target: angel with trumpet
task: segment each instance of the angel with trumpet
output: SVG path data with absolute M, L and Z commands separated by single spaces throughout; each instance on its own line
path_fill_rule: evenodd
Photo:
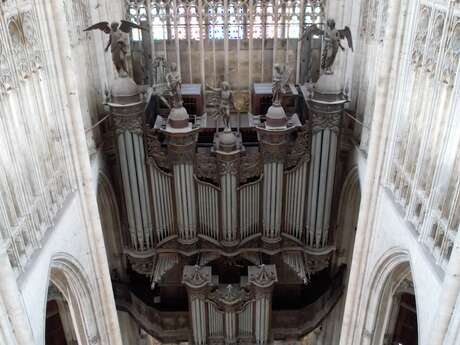
M 97 23 L 83 30 L 88 31 L 98 29 L 109 35 L 109 40 L 104 50 L 108 52 L 109 47 L 111 48 L 112 60 L 115 67 L 120 76 L 128 76 L 127 61 L 126 55 L 127 56 L 129 48 L 128 36 L 127 35 L 133 28 L 144 30 L 144 28 L 134 23 L 125 20 L 121 20 L 120 23 L 116 22 L 112 22 L 109 26 L 109 22 L 105 21 Z

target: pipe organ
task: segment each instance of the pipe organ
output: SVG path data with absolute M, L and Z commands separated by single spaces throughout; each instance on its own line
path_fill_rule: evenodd
M 181 104 L 176 104 L 167 116 L 159 115 L 153 122 L 143 117 L 145 105 L 138 86 L 128 78 L 118 78 L 113 85 L 109 108 L 114 120 L 117 160 L 124 205 L 122 209 L 128 235 L 124 247 L 133 272 L 149 277 L 152 294 L 161 294 L 174 286 L 175 291 L 186 291 L 191 338 L 193 344 L 271 344 L 276 334 L 272 325 L 275 291 L 287 284 L 301 290 L 308 287 L 311 281 L 328 267 L 335 248 L 330 232 L 334 210 L 332 200 L 337 188 L 337 166 L 344 98 L 321 98 L 320 94 L 311 95 L 304 89 L 305 114 L 286 114 L 281 104 L 273 104 L 266 114 L 230 114 L 230 123 L 243 125 L 225 128 L 207 127 L 207 114 L 192 119 Z
M 246 281 L 239 284 L 219 284 L 218 277 L 212 275 L 212 270 L 210 266 L 195 266 L 184 266 L 182 281 L 186 287 L 189 298 L 194 344 L 222 343 L 229 344 L 256 344 L 261 345 L 269 343 L 270 337 L 271 296 L 274 285 L 277 281 L 276 265 L 248 266 L 247 276 L 242 277 Z
M 128 78 L 119 78 L 112 87 L 111 94 L 111 100 L 108 104 L 110 111 L 113 116 L 116 133 L 116 139 L 118 151 L 118 159 L 121 170 L 121 174 L 127 217 L 128 229 L 130 236 L 132 246 L 137 250 L 142 251 L 153 246 L 154 241 L 152 228 L 151 213 L 151 206 L 148 188 L 145 160 L 144 144 L 142 127 L 144 108 L 144 103 L 141 98 L 138 86 Z

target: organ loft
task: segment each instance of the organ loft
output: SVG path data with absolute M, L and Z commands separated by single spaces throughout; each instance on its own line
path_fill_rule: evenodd
M 460 4 L 459 0 L 0 0 L 0 345 L 459 345 L 460 328 Z
M 194 344 L 271 344 L 276 340 L 298 341 L 316 328 L 343 295 L 345 266 L 336 261 L 338 195 L 343 183 L 352 125 L 344 112 L 348 97 L 333 69 L 341 40 L 346 38 L 351 49 L 352 39 L 349 28 L 337 30 L 331 18 L 325 26 L 313 24 L 304 29 L 296 45 L 304 42 L 304 84 L 293 74 L 295 67 L 280 63 L 267 63 L 272 83 L 257 83 L 251 80 L 247 91 L 241 91 L 239 77 L 202 73 L 200 83 L 186 83 L 180 70 L 182 63 L 164 55 L 164 51 L 154 51 L 150 41 L 131 42 L 132 51 L 141 45 L 144 59 L 141 73 L 141 60 L 132 56 L 131 69 L 138 72 L 132 77 L 121 67 L 127 59 L 127 37 L 111 55 L 119 76 L 111 84 L 105 105 L 110 118 L 105 134 L 110 145 L 105 153 L 110 159 L 123 221 L 123 250 L 126 257 L 126 280 L 115 284 L 115 294 L 125 303 L 138 303 L 148 310 L 153 319 L 138 319 L 145 330 L 161 342 L 174 343 L 189 341 Z M 149 31 L 140 25 L 129 23 L 139 36 Z M 100 28 L 103 24 L 96 24 L 88 29 Z M 112 47 L 114 34 L 113 27 L 110 35 Z

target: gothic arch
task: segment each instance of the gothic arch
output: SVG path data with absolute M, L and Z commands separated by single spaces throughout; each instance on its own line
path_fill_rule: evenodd
M 102 319 L 98 315 L 96 297 L 94 294 L 95 288 L 91 286 L 90 280 L 75 258 L 65 253 L 58 253 L 52 257 L 50 265 L 49 277 L 50 285 L 56 287 L 68 306 L 78 343 L 82 345 L 96 345 L 105 343 L 100 336 L 106 333 L 100 331 L 103 324 L 98 321 Z M 48 299 L 48 295 L 45 301 L 45 310 Z
M 120 214 L 114 190 L 108 177 L 103 172 L 99 172 L 98 176 L 97 195 L 97 200 L 101 223 L 110 271 L 112 279 L 116 279 L 123 275 L 124 269 L 122 250 L 121 225 Z
M 415 296 L 411 271 L 410 257 L 408 251 L 401 248 L 392 248 L 385 253 L 376 264 L 371 276 L 370 284 L 367 292 L 368 294 L 366 310 L 364 317 L 364 337 L 370 338 L 368 344 L 373 345 L 381 345 L 385 344 L 385 336 L 389 326 L 391 315 L 395 311 L 396 297 L 403 293 L 410 292 Z M 407 287 L 407 281 L 411 281 L 411 288 Z
M 353 251 L 356 228 L 357 224 L 361 199 L 361 189 L 359 179 L 358 167 L 356 165 L 348 172 L 343 185 L 340 196 L 339 204 L 337 228 L 336 239 L 335 241 L 337 250 L 336 261 L 337 265 L 345 263 L 350 264 Z

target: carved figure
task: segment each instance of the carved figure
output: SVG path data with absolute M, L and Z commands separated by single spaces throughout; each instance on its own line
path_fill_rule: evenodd
M 167 62 L 164 56 L 158 56 L 154 58 L 153 63 L 153 85 L 155 86 L 164 84 L 166 81 Z
M 213 117 L 222 117 L 224 124 L 225 128 L 230 128 L 229 124 L 230 122 L 230 106 L 234 106 L 233 101 L 233 95 L 228 82 L 224 81 L 221 84 L 221 88 L 216 88 L 206 85 L 208 89 L 209 89 L 219 94 L 219 101 L 218 108 L 215 114 L 213 114 Z
M 286 68 L 276 63 L 273 70 L 272 87 L 272 103 L 275 105 L 281 105 L 281 95 L 286 93 L 286 89 L 290 73 Z
M 173 107 L 180 107 L 182 106 L 181 83 L 182 85 L 181 78 L 181 77 L 178 71 L 177 72 L 177 67 L 176 63 L 171 63 L 170 67 L 170 71 L 166 74 L 166 80 L 169 93 L 171 97 Z
M 302 40 L 305 36 L 318 35 L 323 37 L 323 43 L 321 61 L 321 68 L 325 74 L 333 74 L 331 68 L 334 63 L 339 47 L 342 51 L 346 49 L 342 46 L 341 41 L 342 39 L 346 39 L 348 43 L 349 48 L 353 51 L 353 45 L 351 32 L 348 26 L 343 29 L 336 29 L 334 19 L 328 19 L 326 26 L 324 30 L 321 29 L 316 25 L 309 26 L 304 32 L 301 38 Z
M 121 20 L 119 24 L 118 22 L 113 22 L 109 25 L 107 21 L 97 23 L 83 30 L 88 31 L 98 29 L 109 35 L 109 40 L 105 49 L 106 52 L 111 47 L 112 60 L 120 76 L 125 76 L 128 74 L 126 56 L 128 52 L 128 34 L 132 28 L 143 29 L 142 27 L 129 21 Z

